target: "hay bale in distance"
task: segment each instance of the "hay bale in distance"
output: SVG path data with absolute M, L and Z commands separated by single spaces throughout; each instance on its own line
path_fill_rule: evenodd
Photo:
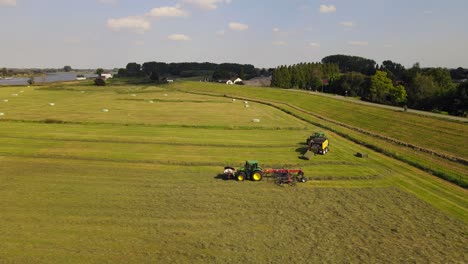
M 109 112 L 109 109 L 105 108 L 101 110 L 103 111 L 101 112 Z
M 245 105 L 245 108 L 249 108 L 250 106 L 249 105 Z
M 256 118 L 251 120 L 253 121 L 252 122 L 256 123 L 260 123 L 260 119 Z
M 6 99 L 5 98 L 4 102 L 8 102 L 10 100 Z
M 55 103 L 49 103 L 50 106 L 55 106 Z
M 5 114 L 1 112 L 0 111 L 0 116 L 4 116 Z
M 368 158 L 368 154 L 363 152 L 357 152 L 356 155 L 357 157 L 362 158 Z

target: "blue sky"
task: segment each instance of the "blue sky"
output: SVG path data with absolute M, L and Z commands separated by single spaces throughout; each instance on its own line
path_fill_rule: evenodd
M 68 64 L 74 68 L 123 67 L 129 62 L 161 61 L 166 62 L 229 62 L 253 64 L 258 67 L 273 67 L 283 64 L 320 61 L 326 55 L 341 54 L 361 56 L 373 59 L 379 64 L 384 60 L 389 59 L 409 67 L 417 61 L 424 67 L 468 67 L 468 1 L 462 0 L 283 0 L 83 0 L 0 0 L 0 67 L 49 67 L 58 68 Z

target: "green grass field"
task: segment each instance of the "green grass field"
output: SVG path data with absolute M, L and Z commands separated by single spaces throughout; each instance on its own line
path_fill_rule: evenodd
M 356 127 L 407 142 L 413 137 L 416 145 L 466 159 L 466 124 L 406 115 L 330 99 L 278 90 L 184 82 L 161 86 L 115 84 L 104 88 L 75 84 L 34 87 L 0 87 L 0 152 L 0 263 L 220 263 L 413 262 L 462 263 L 467 261 L 468 227 L 468 198 L 466 190 L 409 164 L 429 166 L 452 177 L 467 176 L 466 165 L 410 149 L 352 129 Z M 248 159 L 258 160 L 263 167 L 302 168 L 310 181 L 295 187 L 275 185 L 269 178 L 261 182 L 223 181 L 218 175 L 226 164 L 237 167 Z M 307 160 L 300 159 L 306 137 L 319 129 L 329 136 L 331 152 Z M 229 95 L 261 101 L 244 104 L 244 99 L 233 102 Z M 366 147 L 366 143 L 394 154 L 380 153 Z M 369 152 L 369 159 L 356 158 L 355 152 Z M 435 139 L 442 132 L 448 140 L 445 144 Z M 384 123 L 396 126 L 386 130 Z M 311 115 L 311 111 L 328 119 Z M 353 127 L 340 126 L 337 121 Z
M 203 93 L 215 96 L 241 97 L 260 101 L 293 114 L 311 123 L 339 133 L 343 136 L 371 147 L 379 151 L 445 179 L 467 188 L 468 184 L 468 154 L 466 146 L 468 145 L 468 127 L 466 122 L 458 122 L 423 116 L 347 102 L 305 93 L 300 93 L 272 88 L 263 88 L 245 87 L 238 89 L 233 86 L 185 82 L 172 87 L 173 89 L 193 93 Z

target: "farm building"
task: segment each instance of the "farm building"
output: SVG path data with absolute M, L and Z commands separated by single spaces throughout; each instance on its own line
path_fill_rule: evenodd
M 102 78 L 107 79 L 111 78 L 114 76 L 110 73 L 102 73 L 101 76 Z

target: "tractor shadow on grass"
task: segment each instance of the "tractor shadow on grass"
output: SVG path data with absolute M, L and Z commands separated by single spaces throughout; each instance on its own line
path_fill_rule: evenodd
M 234 177 L 233 175 L 231 178 L 227 178 L 223 173 L 221 173 L 217 174 L 214 178 L 214 179 L 219 180 L 227 181 L 236 179 Z
M 221 174 L 217 174 L 214 178 L 214 179 L 221 180 L 226 180 L 226 177 L 225 179 L 224 174 L 220 173 Z

